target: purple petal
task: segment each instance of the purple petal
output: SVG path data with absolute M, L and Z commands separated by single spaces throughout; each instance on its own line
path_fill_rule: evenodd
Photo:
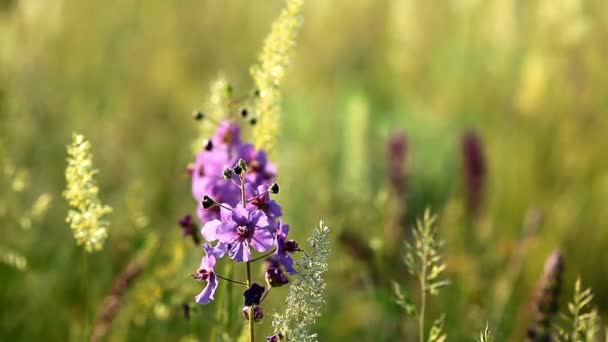
M 251 239 L 251 244 L 258 252 L 262 252 L 266 251 L 271 248 L 274 243 L 274 236 L 270 230 L 266 229 L 256 229 Z
M 239 204 L 233 209 L 232 214 L 232 219 L 237 225 L 244 226 L 248 225 L 249 211 L 248 211 L 240 204 Z
M 222 243 L 231 243 L 238 238 L 237 228 L 237 224 L 231 221 L 222 222 L 220 226 L 218 227 L 216 235 L 218 240 Z
M 285 253 L 279 256 L 279 258 L 280 263 L 281 263 L 287 272 L 293 275 L 298 273 L 296 269 L 294 267 L 295 262 L 291 256 L 291 255 Z
M 221 258 L 227 253 L 229 244 L 225 243 L 221 243 L 220 241 L 213 249 L 212 255 L 213 254 L 216 258 Z
M 251 252 L 247 242 L 245 241 L 237 241 L 230 250 L 229 253 L 229 257 L 236 261 L 244 262 L 249 261 L 251 256 Z
M 216 219 L 206 223 L 202 228 L 201 233 L 206 240 L 209 241 L 214 241 L 218 239 L 217 236 L 217 232 L 218 228 L 222 225 L 222 222 Z
M 268 218 L 264 212 L 260 210 L 256 210 L 251 212 L 250 213 L 250 220 L 249 220 L 255 227 L 264 228 L 268 228 L 270 225 Z
M 215 274 L 211 274 L 208 280 L 207 285 L 195 298 L 195 301 L 199 304 L 207 304 L 212 300 L 214 299 L 214 294 L 217 288 L 218 284 L 217 278 Z

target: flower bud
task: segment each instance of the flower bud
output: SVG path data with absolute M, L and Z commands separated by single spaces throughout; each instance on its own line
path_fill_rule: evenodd
M 195 120 L 199 121 L 203 119 L 204 119 L 205 115 L 200 111 L 194 111 L 192 115 Z
M 249 122 L 251 126 L 252 125 L 253 126 L 257 124 L 257 118 L 251 118 Z
M 205 195 L 202 200 L 201 203 L 204 209 L 208 209 L 213 206 L 216 202 L 211 198 L 209 196 Z
M 205 139 L 203 142 L 204 150 L 207 151 L 211 151 L 213 148 L 213 143 L 211 139 Z
M 254 307 L 253 305 L 253 318 L 255 323 L 259 322 L 263 319 L 264 315 L 263 311 L 260 306 L 255 305 Z M 245 320 L 249 321 L 249 315 L 250 307 L 246 306 L 242 308 L 242 313 L 245 319 Z
M 280 189 L 278 183 L 274 182 L 274 184 L 273 182 L 269 188 L 269 192 L 274 194 L 278 194 Z
M 238 160 L 237 164 L 243 171 L 247 172 L 247 165 L 245 161 L 242 158 Z
M 244 118 L 246 118 L 247 117 L 249 113 L 247 109 L 248 108 L 242 108 L 240 112 L 241 116 Z
M 226 179 L 232 179 L 232 178 L 234 174 L 233 170 L 229 168 L 225 168 L 223 172 L 223 177 Z

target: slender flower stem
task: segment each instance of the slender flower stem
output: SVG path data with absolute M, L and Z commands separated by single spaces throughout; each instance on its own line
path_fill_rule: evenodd
M 263 295 L 260 301 L 260 305 L 262 303 L 269 293 L 271 291 L 272 287 L 270 287 Z
M 254 342 L 255 340 L 254 316 L 253 309 L 253 304 L 249 308 L 249 318 L 248 322 L 249 324 L 249 328 L 250 342 Z M 244 208 L 247 203 L 246 199 L 245 188 L 244 172 L 240 175 L 241 187 L 242 204 Z M 252 283 L 251 278 L 251 261 L 246 261 L 247 283 L 247 288 L 251 287 Z
M 253 313 L 253 306 L 252 304 L 249 308 L 249 319 L 248 324 L 249 322 L 249 328 L 250 342 L 254 342 L 255 340 L 255 335 Z M 251 272 L 250 261 L 246 262 L 247 278 L 247 284 L 249 288 L 252 284 L 251 279 Z
M 266 257 L 270 255 L 276 251 L 276 248 L 273 248 L 271 251 L 265 254 L 250 260 L 248 261 L 251 263 L 257 261 Z
M 215 274 L 217 277 L 226 281 L 238 284 L 246 286 L 248 286 L 248 283 L 234 280 L 230 279 L 226 277 L 224 277 L 216 273 Z

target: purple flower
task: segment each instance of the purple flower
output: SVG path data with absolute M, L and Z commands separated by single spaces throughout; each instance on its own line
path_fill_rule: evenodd
M 407 157 L 408 146 L 407 137 L 404 132 L 398 131 L 392 133 L 389 138 L 387 144 L 387 177 L 391 187 L 399 197 L 404 197 L 406 190 L 406 178 L 404 165 L 406 161 Z
M 212 139 L 214 146 L 223 146 L 224 148 L 228 148 L 236 146 L 241 144 L 240 133 L 240 127 L 236 123 L 229 121 L 222 121 L 219 125 Z
M 301 250 L 295 240 L 287 240 L 287 236 L 289 231 L 289 225 L 283 224 L 282 221 L 277 221 L 277 247 L 275 255 L 280 263 L 284 266 L 285 270 L 291 274 L 297 274 L 297 271 L 294 267 L 295 262 L 290 253 Z
M 220 220 L 214 220 L 207 223 L 203 226 L 202 231 L 203 236 L 209 241 L 219 240 L 219 242 L 229 245 L 228 253 L 231 258 L 237 261 L 249 261 L 251 256 L 250 245 L 260 252 L 266 251 L 273 245 L 274 239 L 274 228 L 266 215 L 261 210 L 246 210 L 240 203 L 233 209 L 227 204 L 222 204 Z
M 483 195 L 485 186 L 486 174 L 486 161 L 483 150 L 483 144 L 480 137 L 474 131 L 470 131 L 465 133 L 462 139 L 462 155 L 465 181 L 467 193 L 467 199 L 468 211 L 471 216 L 476 216 L 480 213 L 483 202 Z
M 264 314 L 260 306 L 256 305 L 254 306 L 253 307 L 253 312 L 254 322 L 259 322 L 263 319 L 264 315 Z M 250 307 L 246 306 L 242 308 L 242 313 L 244 317 L 247 322 L 249 319 L 249 313 Z
M 270 287 L 279 287 L 290 282 L 287 277 L 283 272 L 277 259 L 275 258 L 269 258 L 265 260 L 266 271 L 265 272 L 265 278 L 267 282 Z
M 282 212 L 281 208 L 275 201 L 270 199 L 270 197 L 267 186 L 263 185 L 258 186 L 257 189 L 250 183 L 246 183 L 245 188 L 246 194 L 249 202 L 247 206 L 248 208 L 253 207 L 253 209 L 257 209 L 262 211 L 272 220 L 281 216 L 282 216 Z
M 202 258 L 201 263 L 197 271 L 193 276 L 196 279 L 200 281 L 206 281 L 207 283 L 206 287 L 195 297 L 195 301 L 199 304 L 206 304 L 214 299 L 214 294 L 217 288 L 218 284 L 217 277 L 214 272 L 214 268 L 216 263 L 216 259 L 213 253 L 213 249 L 208 245 L 204 245 L 206 255 Z
M 200 242 L 200 240 L 198 234 L 196 233 L 197 227 L 196 223 L 194 223 L 191 215 L 189 214 L 188 214 L 178 221 L 178 223 L 182 228 L 181 233 L 183 237 L 190 236 L 193 240 L 193 241 L 197 246 Z
M 245 290 L 243 294 L 244 298 L 244 305 L 246 306 L 259 305 L 263 294 L 265 289 L 264 286 L 262 286 L 256 283 L 254 283 L 246 290 Z
M 242 159 L 246 162 L 248 168 L 246 176 L 246 180 L 256 185 L 269 184 L 276 178 L 277 171 L 275 165 L 269 162 L 267 154 L 264 150 L 256 150 L 254 146 L 250 144 L 245 144 L 240 147 L 239 154 Z
M 207 192 L 202 196 L 207 195 L 220 203 L 224 203 L 234 207 L 240 200 L 241 196 L 239 188 L 237 187 L 228 180 L 222 179 L 218 179 L 215 184 L 210 185 Z M 201 222 L 205 223 L 216 219 L 220 219 L 221 215 L 221 208 L 216 205 L 206 209 L 199 204 L 197 210 L 197 214 Z

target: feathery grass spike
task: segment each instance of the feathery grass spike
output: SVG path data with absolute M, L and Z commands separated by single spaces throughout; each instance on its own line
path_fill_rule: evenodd
M 296 38 L 302 22 L 302 0 L 286 0 L 286 7 L 272 25 L 271 33 L 266 37 L 261 53 L 258 58 L 258 64 L 254 65 L 250 71 L 259 95 L 256 105 L 256 113 L 259 121 L 253 130 L 254 143 L 259 148 L 272 152 L 280 126 L 281 99 L 280 86 L 284 78 L 286 70 L 290 62 L 292 53 L 296 44 Z
M 273 324 L 276 334 L 281 334 L 286 337 L 288 341 L 308 342 L 317 341 L 317 334 L 310 331 L 311 326 L 321 314 L 320 308 L 325 302 L 323 295 L 326 284 L 323 277 L 328 268 L 329 242 L 329 236 L 330 229 L 321 221 L 318 228 L 314 228 L 313 236 L 308 239 L 309 248 L 298 264 L 298 274 L 290 288 L 287 296 L 285 305 L 286 309 L 282 314 L 275 313 L 273 317 Z
M 92 163 L 91 144 L 81 134 L 73 134 L 73 142 L 67 149 L 68 153 L 67 166 L 65 173 L 67 185 L 66 189 L 63 193 L 69 204 L 73 209 L 69 209 L 66 221 L 70 224 L 78 245 L 84 245 L 85 251 L 92 252 L 101 250 L 104 242 L 108 235 L 107 230 L 109 222 L 102 217 L 111 212 L 112 210 L 109 206 L 101 204 L 98 195 L 99 190 L 96 184 L 94 177 L 98 171 L 94 168 Z
M 413 247 L 409 242 L 405 242 L 406 250 L 404 261 L 407 266 L 410 273 L 418 278 L 421 293 L 420 306 L 415 312 L 418 321 L 419 337 L 421 342 L 425 342 L 425 313 L 427 302 L 427 294 L 433 295 L 437 295 L 442 287 L 449 285 L 449 281 L 440 278 L 446 267 L 441 254 L 440 250 L 443 245 L 443 241 L 437 239 L 434 224 L 436 217 L 432 215 L 428 209 L 424 213 L 423 219 L 418 221 L 413 233 L 415 244 Z M 429 332 L 429 337 L 428 341 L 443 341 L 447 338 L 443 331 L 443 319 L 441 319 L 435 321 Z
M 590 288 L 585 289 L 582 287 L 580 278 L 577 278 L 575 285 L 573 300 L 567 306 L 568 312 L 565 316 L 566 323 L 564 327 L 558 327 L 557 330 L 561 341 L 572 342 L 579 342 L 596 341 L 600 328 L 599 316 L 596 309 L 591 309 L 590 305 L 593 298 L 592 292 Z

